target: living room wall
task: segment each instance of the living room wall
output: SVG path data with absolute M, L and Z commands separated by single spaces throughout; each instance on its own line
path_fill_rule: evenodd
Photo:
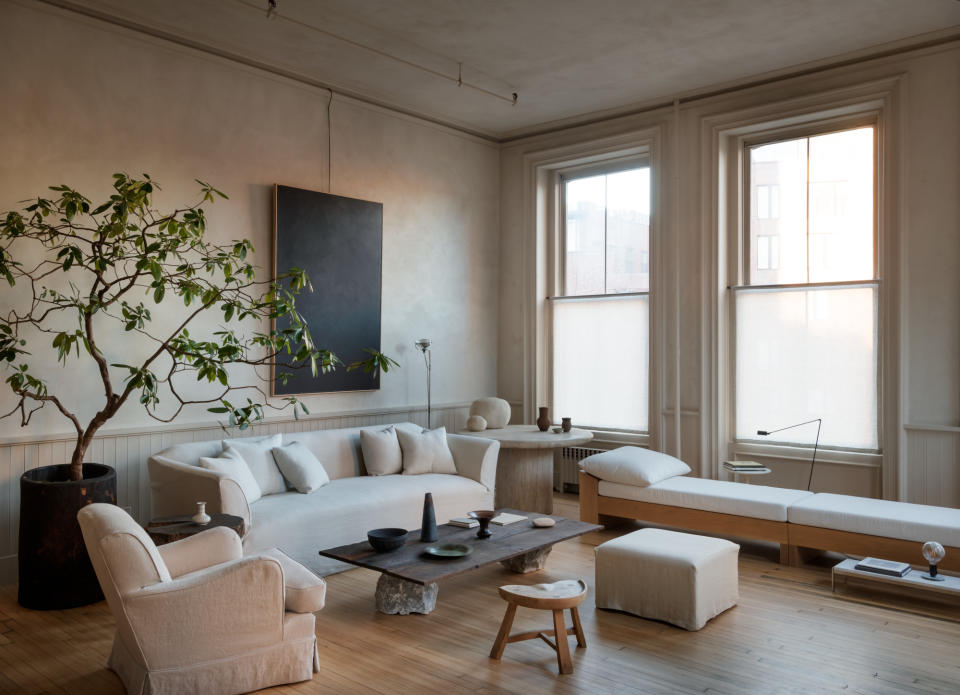
M 277 183 L 381 202 L 384 207 L 383 248 L 382 349 L 402 366 L 383 376 L 380 391 L 307 397 L 305 401 L 321 427 L 424 416 L 426 401 L 424 363 L 412 342 L 423 336 L 433 339 L 433 404 L 450 415 L 475 398 L 496 393 L 498 307 L 499 151 L 495 144 L 408 116 L 337 95 L 320 89 L 47 6 L 3 1 L 0 34 L 5 63 L 0 78 L 5 117 L 0 136 L 0 209 L 7 210 L 64 182 L 96 200 L 108 196 L 113 172 L 148 173 L 163 186 L 154 203 L 163 210 L 196 199 L 197 179 L 210 182 L 231 197 L 208 207 L 209 232 L 217 241 L 248 237 L 256 248 L 255 262 L 270 276 L 272 185 Z M 0 421 L 0 559 L 16 550 L 17 481 L 24 468 L 63 461 L 71 429 L 68 422 L 52 410 L 37 413 L 29 429 L 20 429 L 18 417 Z M 104 436 L 122 435 L 123 448 L 109 450 L 121 468 L 120 504 L 132 506 L 140 519 L 149 517 L 144 458 L 175 429 L 179 436 L 216 436 L 214 416 L 201 408 L 185 414 L 165 430 L 132 402 L 104 429 Z M 101 393 L 95 373 L 74 368 L 49 372 L 59 392 L 86 414 L 94 411 Z M 180 310 L 176 302 L 165 302 L 156 313 L 159 324 L 172 321 Z M 9 411 L 15 403 L 7 394 L 0 396 L 0 412 Z M 138 349 L 128 336 L 116 336 L 125 351 Z M 322 346 L 323 326 L 313 326 L 313 335 Z M 211 321 L 200 330 L 215 331 L 218 321 Z M 331 149 L 328 153 L 328 102 Z
M 651 351 L 660 355 L 650 378 L 661 398 L 651 405 L 651 445 L 683 458 L 700 476 L 715 476 L 726 451 L 724 369 L 718 350 L 716 296 L 726 302 L 721 285 L 710 285 L 719 264 L 711 171 L 714 126 L 769 109 L 804 111 L 810 102 L 888 84 L 895 92 L 895 108 L 889 113 L 895 157 L 888 175 L 896 176 L 896 195 L 887 222 L 895 233 L 885 248 L 891 272 L 880 279 L 898 310 L 885 325 L 893 334 L 893 348 L 885 357 L 896 379 L 885 380 L 883 400 L 885 445 L 884 455 L 855 461 L 827 451 L 819 455 L 815 489 L 960 507 L 960 274 L 960 198 L 960 45 L 954 40 L 910 50 L 899 47 L 881 58 L 849 62 L 842 67 L 808 66 L 807 75 L 761 77 L 757 86 L 719 88 L 719 94 L 603 121 L 511 142 L 501 154 L 502 211 L 499 390 L 503 397 L 522 402 L 528 415 L 538 403 L 545 356 L 535 345 L 535 311 L 546 311 L 543 293 L 532 293 L 526 278 L 537 272 L 534 181 L 530 177 L 531 163 L 592 143 L 599 148 L 641 137 L 658 137 L 662 205 L 659 211 L 659 262 L 651 267 L 660 296 L 653 299 L 662 316 L 651 327 Z M 769 462 L 774 471 L 763 483 L 804 488 L 810 455 L 801 450 Z

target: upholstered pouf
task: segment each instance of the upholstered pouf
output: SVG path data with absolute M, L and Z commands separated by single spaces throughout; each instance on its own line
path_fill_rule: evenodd
M 648 618 L 665 621 L 689 630 L 699 630 L 711 619 L 736 604 L 738 599 L 738 545 L 725 540 L 652 528 L 645 528 L 604 543 L 596 548 L 596 607 L 624 611 Z

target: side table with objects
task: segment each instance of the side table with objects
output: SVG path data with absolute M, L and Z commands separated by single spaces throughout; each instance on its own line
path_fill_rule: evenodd
M 168 516 L 152 519 L 145 528 L 152 540 L 158 545 L 174 542 L 197 534 L 210 528 L 223 527 L 232 529 L 242 538 L 246 531 L 244 520 L 238 516 L 227 514 L 218 513 L 210 515 L 211 521 L 202 525 L 193 521 L 191 516 L 187 515 Z
M 568 432 L 540 431 L 536 425 L 509 425 L 502 428 L 479 431 L 463 430 L 457 434 L 491 439 L 501 442 L 497 469 L 495 491 L 495 506 L 522 509 L 547 514 L 553 514 L 553 467 L 554 449 L 585 444 L 593 438 L 592 432 L 583 429 L 573 428 Z
M 739 482 L 750 483 L 750 476 L 759 475 L 765 475 L 771 473 L 771 469 L 757 462 L 749 461 L 723 461 L 723 469 L 732 474 L 735 482 Z M 747 476 L 746 480 L 742 476 Z

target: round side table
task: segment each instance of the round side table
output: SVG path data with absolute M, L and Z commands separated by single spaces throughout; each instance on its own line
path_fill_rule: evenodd
M 741 470 L 737 471 L 724 467 L 724 470 L 731 474 L 733 477 L 734 482 L 741 482 L 749 484 L 751 476 L 771 474 L 771 469 L 765 467 L 752 470 Z M 746 476 L 745 480 L 742 476 Z
M 245 533 L 245 523 L 241 517 L 227 514 L 217 513 L 211 515 L 211 521 L 204 525 L 195 524 L 189 515 L 162 517 L 151 520 L 145 528 L 150 537 L 157 545 L 161 545 L 183 539 L 209 529 L 219 527 L 226 527 L 232 529 L 242 538 Z
M 553 455 L 556 448 L 581 445 L 593 439 L 592 431 L 574 428 L 566 433 L 554 433 L 552 428 L 542 433 L 536 425 L 509 425 L 500 429 L 491 429 L 478 432 L 462 430 L 458 434 L 498 440 L 501 446 L 497 469 L 495 493 L 495 507 L 506 508 L 549 514 L 553 513 Z

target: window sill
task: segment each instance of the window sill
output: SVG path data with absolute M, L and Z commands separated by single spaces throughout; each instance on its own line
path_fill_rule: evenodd
M 733 442 L 728 444 L 729 458 L 754 459 L 771 461 L 794 462 L 809 464 L 813 455 L 813 446 L 805 447 L 775 444 L 765 444 L 746 442 Z M 883 457 L 881 452 L 843 450 L 819 448 L 817 451 L 816 464 L 826 464 L 860 466 L 878 468 L 882 465 Z

